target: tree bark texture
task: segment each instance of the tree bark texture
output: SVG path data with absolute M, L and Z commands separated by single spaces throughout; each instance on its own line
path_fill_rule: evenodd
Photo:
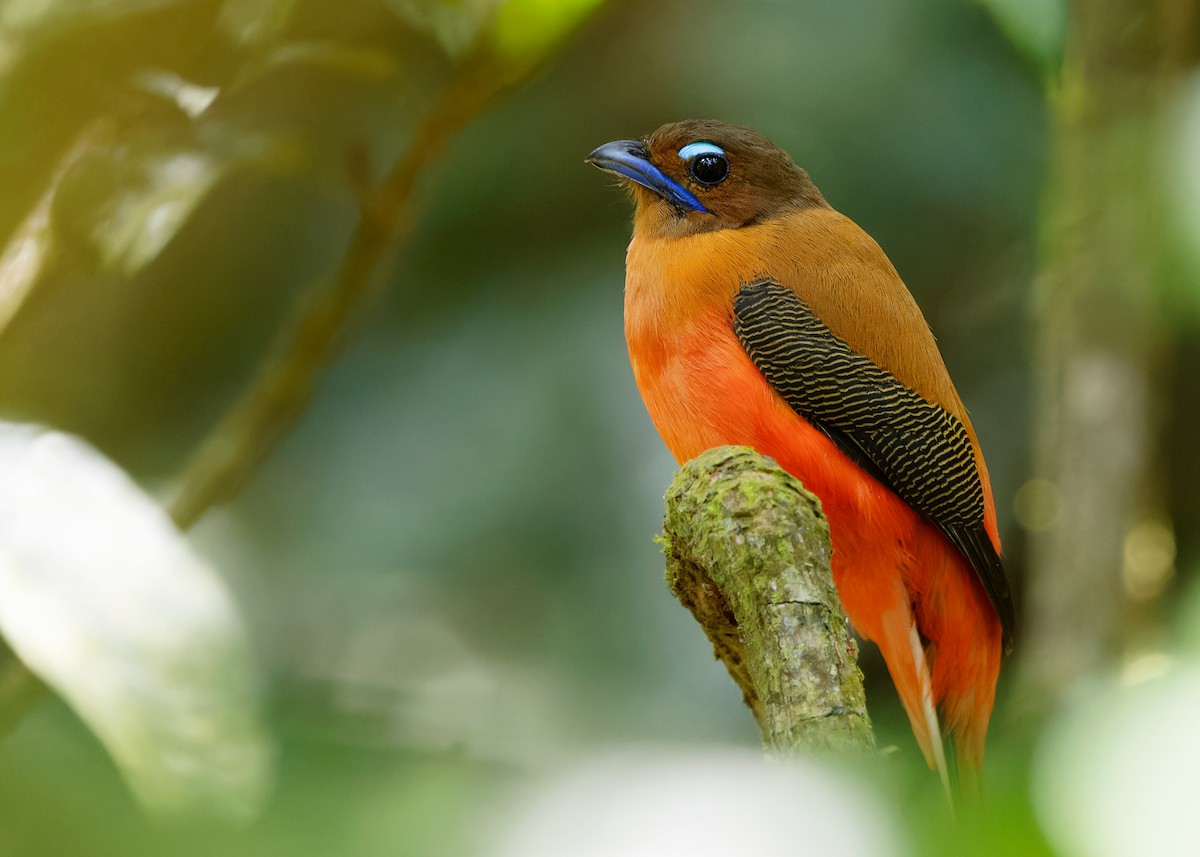
M 760 727 L 765 747 L 779 755 L 817 751 L 867 751 L 875 747 L 856 648 L 831 576 L 829 530 L 818 499 L 772 461 L 745 447 L 722 447 L 705 453 L 683 466 L 666 495 L 665 533 L 666 579 L 673 594 L 693 613 L 741 690 Z

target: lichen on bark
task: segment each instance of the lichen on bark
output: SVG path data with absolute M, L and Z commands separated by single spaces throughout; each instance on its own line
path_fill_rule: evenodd
M 832 579 L 828 525 L 818 499 L 773 461 L 745 447 L 721 447 L 700 455 L 682 467 L 666 496 L 665 532 L 666 578 L 672 593 L 693 613 L 741 690 L 760 727 L 765 748 L 781 755 L 804 751 L 867 751 L 875 747 L 855 645 Z

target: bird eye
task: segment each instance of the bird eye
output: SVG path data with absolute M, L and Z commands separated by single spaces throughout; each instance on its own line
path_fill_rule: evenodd
M 719 183 L 725 179 L 729 171 L 729 166 L 723 149 L 712 143 L 705 141 L 698 141 L 687 145 L 679 150 L 679 156 L 686 161 L 690 161 L 690 170 L 692 177 L 703 184 L 714 185 Z
M 699 155 L 691 163 L 691 174 L 698 181 L 704 184 L 713 185 L 717 184 L 724 180 L 728 174 L 729 168 L 727 160 L 723 156 L 712 154 Z

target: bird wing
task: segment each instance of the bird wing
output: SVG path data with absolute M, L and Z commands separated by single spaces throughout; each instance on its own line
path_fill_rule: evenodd
M 929 401 L 834 334 L 793 290 L 770 279 L 761 279 L 743 286 L 734 298 L 734 323 L 738 338 L 756 366 L 791 408 L 830 437 L 846 455 L 934 523 L 962 553 L 978 576 L 1000 620 L 1007 646 L 1015 623 L 1014 606 L 1002 562 L 985 529 L 984 491 L 969 434 L 962 421 L 939 405 Z

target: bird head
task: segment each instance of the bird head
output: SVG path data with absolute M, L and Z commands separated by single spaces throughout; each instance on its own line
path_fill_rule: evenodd
M 619 176 L 631 190 L 636 204 L 635 232 L 661 237 L 683 237 L 692 234 L 751 225 L 799 208 L 829 207 L 805 171 L 796 165 L 785 151 L 749 128 L 712 120 L 689 120 L 664 125 L 643 140 L 618 140 L 599 147 L 589 155 L 586 162 Z

